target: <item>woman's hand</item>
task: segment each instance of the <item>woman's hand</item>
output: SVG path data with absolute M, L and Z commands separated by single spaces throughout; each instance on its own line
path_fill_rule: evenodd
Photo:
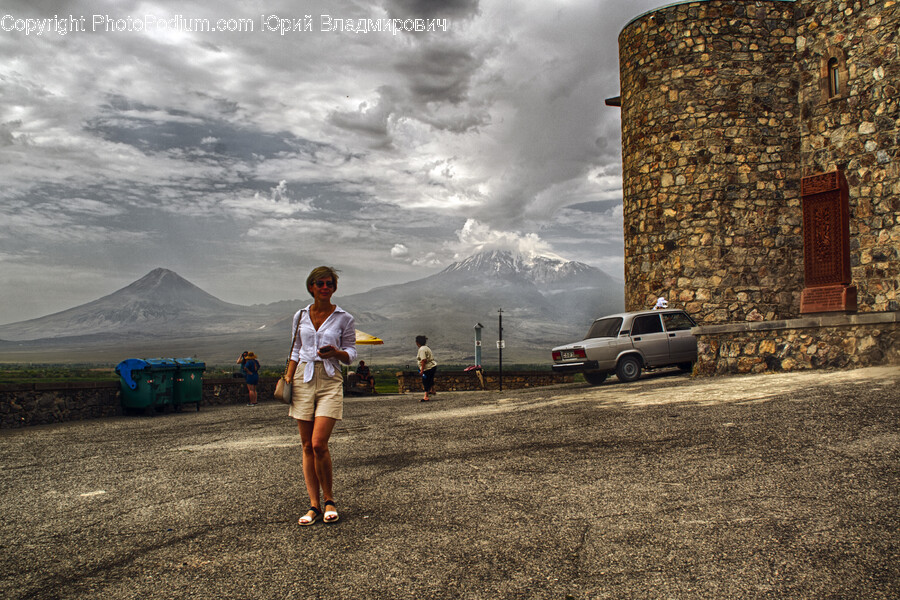
M 331 345 L 330 345 L 319 348 L 318 355 L 324 359 L 335 359 L 348 365 L 350 361 L 349 354 L 345 351 L 339 349 Z
M 284 380 L 288 383 L 291 383 L 297 367 L 297 361 L 290 360 L 288 364 L 286 371 L 283 376 Z

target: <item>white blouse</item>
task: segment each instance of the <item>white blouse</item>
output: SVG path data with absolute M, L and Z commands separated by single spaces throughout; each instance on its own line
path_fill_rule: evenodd
M 355 323 L 354 317 L 337 306 L 316 331 L 309 315 L 311 304 L 295 313 L 292 322 L 292 332 L 297 332 L 291 351 L 290 360 L 305 364 L 303 381 L 308 382 L 312 380 L 314 372 L 314 362 L 318 361 L 323 362 L 326 373 L 331 376 L 340 371 L 340 362 L 336 359 L 324 359 L 317 354 L 319 347 L 331 345 L 348 353 L 349 359 L 348 365 L 357 359 Z M 299 333 L 297 331 L 299 321 Z

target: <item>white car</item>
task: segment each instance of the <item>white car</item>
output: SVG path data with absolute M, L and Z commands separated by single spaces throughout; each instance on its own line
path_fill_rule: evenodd
M 648 369 L 676 366 L 686 371 L 691 370 L 697 359 L 697 342 L 690 330 L 697 325 L 686 312 L 676 309 L 664 309 L 633 312 L 611 315 L 595 320 L 592 324 L 586 338 L 578 342 L 552 348 L 553 371 L 567 373 L 583 373 L 587 382 L 594 385 L 602 384 L 609 374 L 615 373 L 621 382 L 630 382 L 638 379 L 643 369 Z

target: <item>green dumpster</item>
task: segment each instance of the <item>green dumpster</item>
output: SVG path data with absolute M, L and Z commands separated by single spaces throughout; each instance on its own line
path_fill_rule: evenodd
M 123 408 L 143 410 L 146 414 L 152 414 L 159 407 L 167 408 L 171 406 L 173 401 L 173 385 L 177 364 L 171 359 L 127 359 L 116 365 L 116 371 L 120 378 Z
M 173 397 L 173 402 L 177 410 L 184 404 L 195 403 L 198 412 L 202 398 L 202 390 L 203 386 L 202 375 L 205 368 L 205 363 L 191 358 L 179 358 L 174 360 L 177 365 L 177 369 L 174 380 Z

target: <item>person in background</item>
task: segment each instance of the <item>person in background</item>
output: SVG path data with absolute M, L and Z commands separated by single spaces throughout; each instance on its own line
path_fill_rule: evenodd
M 357 359 L 355 321 L 351 315 L 332 302 L 332 295 L 337 290 L 338 275 L 332 267 L 321 266 L 312 270 L 306 280 L 306 287 L 314 301 L 293 316 L 292 333 L 294 339 L 288 367 L 284 376 L 286 382 L 292 384 L 292 400 L 288 414 L 297 421 L 303 452 L 302 467 L 311 507 L 297 522 L 302 526 L 312 525 L 322 516 L 325 523 L 334 523 L 339 517 L 333 495 L 333 467 L 329 447 L 330 436 L 337 421 L 343 418 L 343 377 L 340 363 L 350 364 Z
M 246 374 L 244 366 L 247 359 L 248 351 L 244 351 L 241 355 L 235 362 L 235 364 L 240 364 L 240 372 L 239 376 L 245 378 Z M 235 374 L 235 377 L 238 377 L 238 374 Z
M 362 359 L 360 360 L 357 368 L 356 373 L 360 381 L 366 381 L 368 385 L 374 392 L 375 385 L 375 381 L 374 377 L 371 373 L 369 368 Z
M 656 304 L 653 309 L 654 310 L 668 309 L 668 304 L 667 300 L 663 297 L 658 297 Z
M 426 402 L 430 400 L 429 393 L 434 394 L 433 389 L 437 365 L 432 350 L 426 345 L 427 339 L 424 335 L 416 336 L 416 343 L 418 348 L 417 355 L 417 362 L 419 367 L 419 371 L 422 377 L 424 390 L 424 396 L 420 402 Z
M 245 380 L 249 394 L 249 401 L 248 406 L 257 406 L 257 387 L 259 380 L 259 375 L 260 365 L 254 352 L 251 351 L 246 353 L 245 359 L 243 363 L 242 368 L 245 374 Z

